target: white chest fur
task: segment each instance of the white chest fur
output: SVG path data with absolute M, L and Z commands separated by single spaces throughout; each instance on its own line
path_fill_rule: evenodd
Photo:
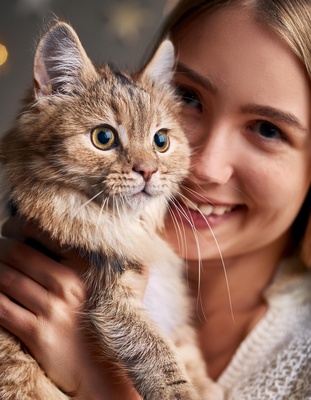
M 172 250 L 161 241 L 161 254 L 157 261 L 152 263 L 150 266 L 148 282 L 144 300 L 144 303 L 150 316 L 160 328 L 165 335 L 170 336 L 171 332 L 178 326 L 183 325 L 188 322 L 189 316 L 189 301 L 186 292 L 186 286 L 183 275 L 185 266 L 181 260 L 174 254 Z M 154 242 L 154 247 L 158 244 Z

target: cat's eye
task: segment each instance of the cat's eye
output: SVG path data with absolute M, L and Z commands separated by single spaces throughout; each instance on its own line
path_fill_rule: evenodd
M 168 150 L 168 149 L 170 145 L 169 139 L 167 131 L 163 130 L 159 130 L 154 136 L 153 141 L 153 147 L 159 152 L 163 153 Z
M 116 133 L 114 129 L 108 125 L 103 125 L 96 128 L 91 131 L 91 140 L 94 146 L 99 149 L 102 150 L 109 150 L 116 146 L 117 144 L 117 137 Z

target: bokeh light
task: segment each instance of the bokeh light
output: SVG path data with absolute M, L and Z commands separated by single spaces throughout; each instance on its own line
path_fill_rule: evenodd
M 8 52 L 6 48 L 3 44 L 0 43 L 0 66 L 2 66 L 7 60 L 8 56 Z

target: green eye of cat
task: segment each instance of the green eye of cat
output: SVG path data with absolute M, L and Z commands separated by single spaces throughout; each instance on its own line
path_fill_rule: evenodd
M 115 130 L 111 127 L 107 125 L 103 125 L 96 128 L 91 131 L 91 138 L 93 145 L 97 148 L 101 150 L 109 150 L 116 146 L 117 143 Z
M 156 151 L 163 153 L 169 149 L 170 144 L 167 132 L 164 130 L 159 130 L 154 136 L 153 141 L 153 145 Z

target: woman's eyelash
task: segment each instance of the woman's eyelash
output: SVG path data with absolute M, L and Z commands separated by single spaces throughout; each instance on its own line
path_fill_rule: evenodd
M 287 141 L 287 138 L 283 131 L 271 122 L 263 120 L 258 120 L 253 122 L 253 123 L 249 125 L 249 129 L 258 134 L 264 138 L 268 140 L 282 140 Z
M 195 91 L 187 88 L 185 87 L 180 86 L 178 87 L 177 88 L 177 93 L 181 98 L 183 102 L 187 105 L 191 107 L 198 108 L 202 109 L 202 104 L 199 98 L 199 97 Z

